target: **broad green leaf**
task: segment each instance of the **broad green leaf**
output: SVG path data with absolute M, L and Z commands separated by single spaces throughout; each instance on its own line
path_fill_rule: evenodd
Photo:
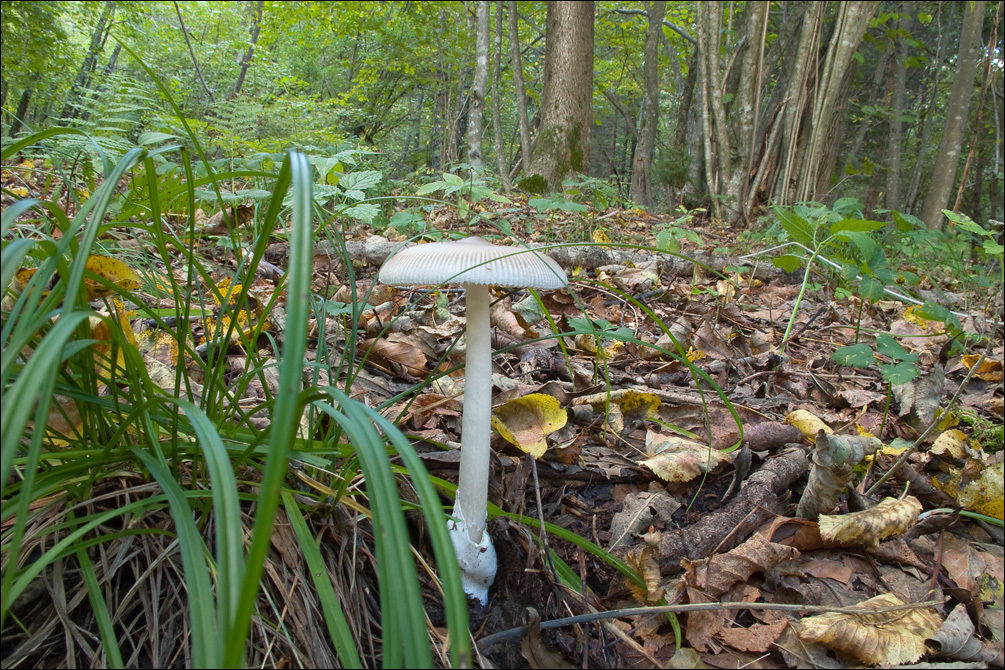
M 772 262 L 774 266 L 779 268 L 786 272 L 793 272 L 800 268 L 802 264 L 802 260 L 797 256 L 789 254 L 785 254 L 774 258 Z
M 832 355 L 832 360 L 842 365 L 860 368 L 867 368 L 875 361 L 873 351 L 867 344 L 859 344 L 839 347 Z
M 371 224 L 373 220 L 380 212 L 380 208 L 371 203 L 361 203 L 343 211 L 344 214 L 367 224 Z
M 381 172 L 372 170 L 363 170 L 365 171 L 353 172 L 342 177 L 340 182 L 340 186 L 347 191 L 352 190 L 357 190 L 362 191 L 372 187 L 378 184 L 383 180 L 383 176 Z
M 879 333 L 876 337 L 876 344 L 878 352 L 896 361 L 901 361 L 916 362 L 918 359 L 918 354 L 909 353 L 894 337 L 887 333 Z
M 814 243 L 813 238 L 813 230 L 808 221 L 791 210 L 779 207 L 775 207 L 775 212 L 783 228 L 792 240 L 808 247 L 813 247 Z
M 893 385 L 900 385 L 908 383 L 920 375 L 920 373 L 915 364 L 907 361 L 902 361 L 894 365 L 880 365 L 883 378 Z
M 834 223 L 830 227 L 831 234 L 835 234 L 844 231 L 870 232 L 886 227 L 887 223 L 873 220 L 853 219 L 847 218 Z
M 964 214 L 943 209 L 942 213 L 956 225 L 971 233 L 985 237 L 991 237 L 992 233 L 975 222 L 968 216 Z
M 884 297 L 884 285 L 869 275 L 864 275 L 860 281 L 860 293 L 862 298 L 868 301 L 874 302 L 880 300 Z

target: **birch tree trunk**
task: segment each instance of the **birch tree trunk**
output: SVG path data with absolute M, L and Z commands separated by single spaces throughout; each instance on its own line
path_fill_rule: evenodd
M 979 54 L 982 48 L 981 32 L 984 15 L 985 0 L 963 3 L 964 17 L 960 38 L 956 70 L 947 106 L 947 116 L 935 163 L 935 167 L 920 217 L 930 229 L 940 229 L 943 221 L 942 209 L 946 208 L 954 184 L 959 162 L 963 133 L 968 117 L 975 72 Z
M 632 170 L 631 198 L 638 205 L 649 207 L 652 203 L 652 186 L 650 174 L 655 146 L 659 107 L 658 49 L 662 35 L 662 23 L 666 8 L 666 0 L 656 0 L 648 7 L 648 23 L 644 51 L 643 78 L 643 96 L 639 140 L 636 146 Z
M 489 66 L 489 22 L 490 0 L 477 0 L 476 46 L 476 60 L 473 86 L 468 114 L 467 139 L 468 161 L 474 171 L 483 170 L 482 142 L 484 107 L 487 87 Z
M 495 152 L 497 161 L 497 167 L 504 192 L 509 192 L 511 188 L 501 125 L 500 92 L 499 81 L 501 74 L 502 33 L 503 32 L 504 6 L 503 0 L 497 0 L 496 34 L 492 78 L 492 108 Z

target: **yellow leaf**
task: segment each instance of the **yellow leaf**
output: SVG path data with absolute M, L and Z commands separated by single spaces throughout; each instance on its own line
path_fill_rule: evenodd
M 646 451 L 656 455 L 639 462 L 663 480 L 672 483 L 681 483 L 689 481 L 706 472 L 710 472 L 721 464 L 730 462 L 729 456 L 704 444 L 676 436 L 666 436 L 650 433 L 647 437 Z
M 999 463 L 994 465 L 984 467 L 981 471 L 980 476 L 971 481 L 960 490 L 957 500 L 961 506 L 966 509 L 1002 520 L 1005 513 L 1005 486 L 1002 481 L 1005 477 L 1005 464 Z
M 609 237 L 604 229 L 597 229 L 592 233 L 593 241 L 598 244 L 604 244 L 611 243 L 611 238 Z
M 925 640 L 937 631 L 941 622 L 937 614 L 929 608 L 914 608 L 881 613 L 876 610 L 907 604 L 892 594 L 883 594 L 854 605 L 855 609 L 862 609 L 862 614 L 829 613 L 804 619 L 798 626 L 798 637 L 806 642 L 820 644 L 830 649 L 842 652 L 868 664 L 892 666 L 913 663 L 926 652 Z
M 914 496 L 908 496 L 902 500 L 887 497 L 871 509 L 843 515 L 820 515 L 818 522 L 821 538 L 829 542 L 875 546 L 884 538 L 904 533 L 914 525 L 922 508 L 920 502 Z
M 91 255 L 86 262 L 86 269 L 95 274 L 107 280 L 117 288 L 123 290 L 131 290 L 140 287 L 140 277 L 127 265 L 121 261 L 110 257 Z M 85 279 L 85 283 L 88 299 L 92 300 L 105 297 L 115 292 L 114 288 L 109 288 L 89 279 Z
M 627 421 L 650 419 L 655 416 L 661 404 L 660 399 L 654 394 L 641 392 L 632 390 L 628 390 L 620 398 L 618 402 Z
M 967 439 L 965 434 L 957 428 L 945 431 L 938 436 L 929 451 L 931 454 L 944 455 L 954 459 L 960 459 L 965 457 Z
M 996 382 L 1001 382 L 1005 376 L 1003 372 L 1003 362 L 985 358 L 975 374 L 979 378 L 985 381 Z M 961 362 L 966 366 L 969 371 L 980 359 L 980 355 L 971 355 L 965 354 L 961 356 Z
M 819 417 L 806 410 L 795 410 L 785 418 L 785 422 L 797 427 L 803 434 L 808 439 L 813 442 L 818 431 L 823 430 L 828 434 L 832 434 L 833 430 L 822 421 Z
M 526 453 L 538 458 L 544 454 L 547 448 L 546 435 L 565 426 L 567 421 L 567 414 L 561 407 L 557 399 L 547 394 L 535 393 L 508 401 L 493 411 L 492 424 L 502 437 Z

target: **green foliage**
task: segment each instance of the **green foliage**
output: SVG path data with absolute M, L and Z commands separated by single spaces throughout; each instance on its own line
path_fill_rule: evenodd
M 203 180 L 193 177 L 186 155 L 135 147 L 108 168 L 99 187 L 72 220 L 53 202 L 24 200 L 6 209 L 2 218 L 4 287 L 22 265 L 35 270 L 19 294 L 6 294 L 2 309 L 2 461 L 4 534 L 0 543 L 3 559 L 1 618 L 12 616 L 15 602 L 43 572 L 70 553 L 81 559 L 93 607 L 107 606 L 96 618 L 109 659 L 122 658 L 119 619 L 119 603 L 105 601 L 112 575 L 92 559 L 95 545 L 118 546 L 125 523 L 143 529 L 146 516 L 168 510 L 178 542 L 188 608 L 186 643 L 194 665 L 235 667 L 247 661 L 245 644 L 252 619 L 275 619 L 259 593 L 280 500 L 297 527 L 304 557 L 314 567 L 319 561 L 313 533 L 304 531 L 303 493 L 286 482 L 291 454 L 308 465 L 329 469 L 355 451 L 365 473 L 377 532 L 385 660 L 412 667 L 430 666 L 432 659 L 409 537 L 387 451 L 398 450 L 415 482 L 437 560 L 451 563 L 437 570 L 444 589 L 453 665 L 470 665 L 465 602 L 441 504 L 409 442 L 387 420 L 333 389 L 338 411 L 329 400 L 306 409 L 317 389 L 302 391 L 307 327 L 315 306 L 309 289 L 313 250 L 316 180 L 331 181 L 325 157 L 313 164 L 301 153 L 288 154 L 277 174 L 256 175 L 269 183 L 254 244 L 239 259 L 231 284 L 244 286 L 231 296 L 234 310 L 246 309 L 257 263 L 289 205 L 290 270 L 266 307 L 271 310 L 285 287 L 287 322 L 278 367 L 278 392 L 251 409 L 236 402 L 251 382 L 276 365 L 256 346 L 262 325 L 247 333 L 231 324 L 221 338 L 235 337 L 249 354 L 245 371 L 224 381 L 225 360 L 219 347 L 197 352 L 188 317 L 209 310 L 202 287 L 215 285 L 190 241 L 161 225 L 161 204 L 179 199 L 195 204 L 199 185 L 246 178 L 246 174 L 209 172 Z M 179 347 L 173 380 L 153 376 L 133 343 L 128 322 L 99 312 L 83 291 L 86 264 L 104 230 L 127 224 L 148 243 L 130 257 L 131 262 L 160 278 L 146 288 L 173 307 L 163 310 L 120 288 L 121 297 Z M 93 484 L 124 473 L 149 474 L 159 487 L 130 503 L 111 507 L 91 497 Z M 348 666 L 369 646 L 348 636 L 342 605 L 329 588 L 319 595 L 339 659 Z M 380 179 L 363 171 L 338 174 L 334 185 L 343 200 L 351 202 Z M 301 435 L 301 416 L 333 411 L 339 429 Z M 5 148 L 4 159 L 31 145 L 57 144 L 77 130 L 41 133 Z M 158 159 L 184 167 L 185 180 L 158 178 Z M 248 416 L 261 413 L 272 418 L 267 432 L 248 429 Z M 189 270 L 187 279 L 156 269 L 176 267 L 179 258 Z M 37 218 L 34 227 L 12 225 L 31 211 Z M 23 556 L 40 542 L 48 549 L 26 562 Z M 117 188 L 134 170 L 138 174 L 124 194 Z M 244 479 L 256 480 L 253 497 L 244 487 Z M 73 516 L 81 501 L 92 512 Z M 67 427 L 57 427 L 51 417 L 61 415 Z M 65 169 L 61 153 L 49 157 Z M 114 218 L 113 210 L 134 221 Z
M 702 239 L 690 226 L 696 214 L 702 214 L 706 211 L 702 209 L 689 211 L 682 207 L 680 209 L 681 215 L 669 224 L 661 223 L 657 229 L 655 237 L 657 247 L 662 250 L 677 253 L 680 249 L 681 240 L 688 240 L 699 249 L 703 244 Z

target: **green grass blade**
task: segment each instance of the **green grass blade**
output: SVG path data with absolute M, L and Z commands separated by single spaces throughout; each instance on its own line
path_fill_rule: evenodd
M 233 467 L 228 453 L 215 427 L 203 411 L 192 403 L 178 399 L 169 399 L 183 409 L 199 440 L 210 475 L 216 533 L 216 557 L 218 572 L 218 623 L 225 640 L 232 625 L 237 608 L 238 595 L 243 584 L 244 572 L 244 555 L 242 514 Z
M 313 168 L 303 154 L 291 152 L 284 161 L 273 197 L 282 200 L 286 183 L 292 183 L 293 201 L 290 242 L 290 264 L 286 279 L 288 321 L 280 363 L 280 380 L 273 410 L 269 439 L 269 453 L 263 475 L 260 498 L 255 517 L 244 580 L 237 606 L 232 632 L 226 643 L 226 651 L 223 662 L 226 667 L 235 667 L 242 664 L 245 644 L 271 539 L 272 528 L 280 497 L 280 492 L 288 466 L 289 454 L 299 426 L 301 404 L 300 399 L 309 308 L 309 295 L 313 253 L 312 236 L 312 194 Z
M 341 666 L 345 668 L 362 668 L 355 641 L 340 602 L 334 590 L 321 554 L 299 508 L 290 492 L 283 491 L 282 496 L 286 512 L 303 553 L 322 607 L 330 638 L 335 647 Z
M 75 553 L 82 573 L 105 652 L 107 661 L 107 666 L 111 668 L 124 668 L 124 664 L 112 621 L 92 564 L 90 558 L 85 550 L 81 549 Z
M 171 514 L 178 536 L 179 547 L 182 559 L 191 626 L 192 662 L 195 667 L 235 667 L 222 664 L 223 651 L 225 642 L 217 625 L 214 603 L 214 596 L 206 559 L 208 551 L 193 518 L 193 511 L 186 498 L 185 494 L 168 467 L 147 452 L 133 447 L 132 452 L 147 468 L 160 485 L 169 503 Z
M 364 406 L 364 410 L 371 420 L 392 443 L 408 471 L 419 497 L 426 520 L 430 541 L 436 558 L 438 574 L 443 589 L 447 623 L 451 642 L 450 649 L 452 667 L 473 667 L 466 594 L 463 589 L 460 572 L 454 547 L 447 530 L 447 518 L 435 487 L 420 458 L 408 440 L 397 427 L 375 410 Z
M 314 404 L 337 422 L 356 451 L 364 473 L 374 529 L 383 629 L 383 663 L 385 667 L 432 667 L 432 660 L 415 563 L 409 548 L 410 541 L 397 488 L 387 455 L 385 442 L 365 413 L 360 403 L 329 387 L 327 391 L 338 401 L 338 409 L 322 403 Z

